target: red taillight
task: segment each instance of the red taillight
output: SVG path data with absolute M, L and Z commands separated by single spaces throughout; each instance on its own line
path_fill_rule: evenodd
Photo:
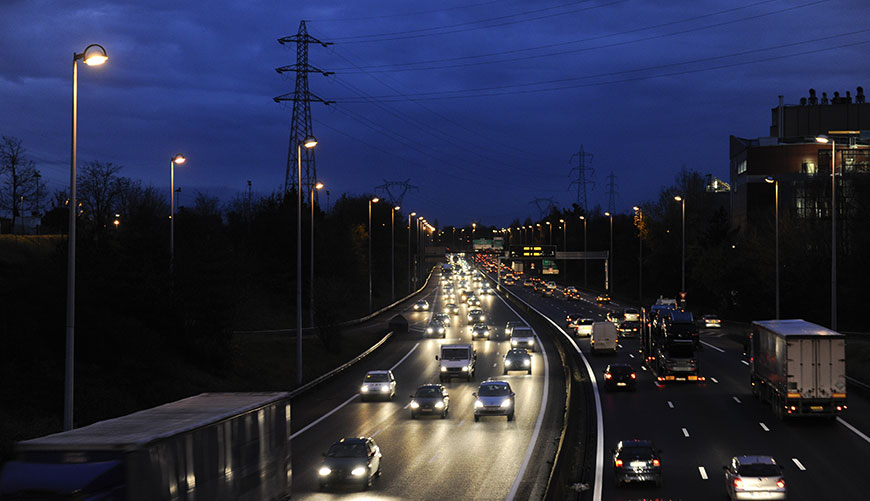
M 605 379 L 611 379 L 612 377 L 613 376 L 609 373 L 606 373 L 605 375 Z
M 734 478 L 734 479 L 733 483 L 735 488 L 740 489 L 744 488 L 743 487 L 743 482 L 741 478 Z
M 636 373 L 631 373 L 630 375 L 631 379 L 636 379 Z
M 653 459 L 653 466 L 658 467 L 660 466 L 660 460 L 657 459 Z
M 780 488 L 785 488 L 785 483 L 783 479 L 779 479 L 776 483 L 777 487 Z
M 623 460 L 621 459 L 616 459 L 615 462 L 615 466 L 618 467 L 622 467 L 623 465 Z

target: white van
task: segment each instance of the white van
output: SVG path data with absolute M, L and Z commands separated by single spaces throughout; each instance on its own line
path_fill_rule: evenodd
M 591 353 L 608 352 L 616 353 L 617 347 L 618 331 L 615 325 L 611 322 L 595 322 L 592 327 L 592 334 L 590 340 Z

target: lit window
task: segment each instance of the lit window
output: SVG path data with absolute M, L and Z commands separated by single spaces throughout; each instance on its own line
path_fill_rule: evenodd
M 816 166 L 814 162 L 809 161 L 807 162 L 803 162 L 801 166 L 801 172 L 805 174 L 811 175 L 815 175 L 817 173 Z
M 739 162 L 737 166 L 737 174 L 740 174 L 746 172 L 747 168 L 747 161 L 744 159 Z

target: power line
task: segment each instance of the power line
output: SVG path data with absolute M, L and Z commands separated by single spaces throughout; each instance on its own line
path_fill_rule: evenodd
M 374 16 L 347 18 L 329 18 L 309 20 L 309 22 L 320 23 L 325 23 L 375 20 L 401 17 L 425 15 L 456 10 L 467 9 L 496 3 L 503 4 L 505 0 L 489 0 L 489 1 L 444 8 L 425 11 L 421 11 Z

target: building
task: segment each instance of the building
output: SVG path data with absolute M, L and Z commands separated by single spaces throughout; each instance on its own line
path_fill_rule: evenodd
M 742 231 L 756 223 L 772 220 L 774 212 L 774 186 L 764 180 L 770 175 L 779 182 L 781 215 L 788 212 L 791 217 L 831 220 L 831 161 L 832 145 L 819 143 L 815 138 L 820 135 L 829 135 L 835 139 L 836 154 L 834 158 L 837 174 L 842 176 L 837 192 L 838 221 L 843 221 L 843 231 L 847 233 L 850 216 L 856 209 L 854 183 L 856 178 L 870 173 L 870 103 L 866 103 L 862 88 L 858 87 L 854 102 L 848 90 L 844 98 L 836 91 L 831 99 L 823 91 L 821 100 L 811 88 L 808 97 L 801 98 L 799 105 L 785 105 L 781 95 L 778 106 L 771 110 L 770 136 L 751 139 L 730 136 L 731 227 Z M 849 134 L 832 134 L 833 131 L 855 131 Z

